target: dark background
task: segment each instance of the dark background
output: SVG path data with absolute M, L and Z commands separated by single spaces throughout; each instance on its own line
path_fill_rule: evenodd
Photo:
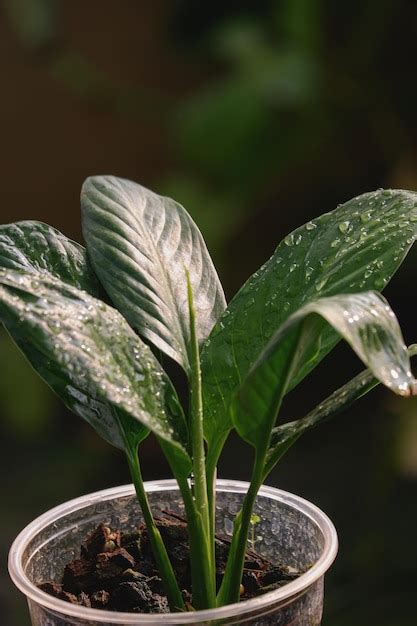
M 365 2 L 335 2 L 320 0 L 153 1 L 3 0 L 0 6 L 0 222 L 35 219 L 50 223 L 80 242 L 79 189 L 86 175 L 111 173 L 138 181 L 183 203 L 203 231 L 229 298 L 272 252 L 277 243 L 293 228 L 358 194 L 381 187 L 417 188 L 416 107 L 417 3 L 410 0 L 369 0 Z M 417 581 L 417 436 L 416 401 L 402 401 L 381 388 L 332 422 L 301 440 L 267 481 L 312 500 L 330 515 L 337 527 L 341 543 L 338 559 L 328 575 L 324 626 L 406 626 L 415 624 L 415 592 Z M 124 460 L 79 419 L 70 415 L 30 369 L 2 331 L 0 335 L 0 441 L 1 515 L 0 623 L 5 626 L 24 626 L 29 623 L 24 599 L 9 582 L 6 568 L 7 550 L 16 533 L 37 515 L 72 497 L 130 481 Z M 346 348 L 340 347 L 285 404 L 284 418 L 301 416 L 328 392 L 360 370 L 360 365 Z M 417 339 L 413 304 L 417 254 L 412 253 L 386 293 L 401 322 L 407 343 Z M 248 450 L 232 438 L 220 467 L 220 477 L 249 478 Z M 151 437 L 142 447 L 142 462 L 146 479 L 168 477 L 168 469 Z

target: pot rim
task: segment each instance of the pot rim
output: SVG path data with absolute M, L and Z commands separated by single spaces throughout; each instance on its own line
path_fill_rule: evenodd
M 207 621 L 245 615 L 293 598 L 302 594 L 314 583 L 322 577 L 332 564 L 336 556 L 338 548 L 338 540 L 335 527 L 326 514 L 316 506 L 303 498 L 282 490 L 264 485 L 260 489 L 258 495 L 282 502 L 300 511 L 309 518 L 319 527 L 324 539 L 324 546 L 321 556 L 311 568 L 295 580 L 278 589 L 252 599 L 216 608 L 187 613 L 147 614 L 137 614 L 109 611 L 78 606 L 56 598 L 42 591 L 32 583 L 26 575 L 22 562 L 23 553 L 33 536 L 63 517 L 97 502 L 134 494 L 134 486 L 129 484 L 99 491 L 73 499 L 51 509 L 34 520 L 21 531 L 12 544 L 9 554 L 8 565 L 10 577 L 15 585 L 32 601 L 51 610 L 64 615 L 92 621 L 124 625 L 147 624 L 195 624 Z M 242 481 L 218 479 L 216 483 L 217 491 L 223 492 L 246 493 L 250 483 Z M 146 492 L 178 490 L 178 485 L 174 479 L 145 482 Z

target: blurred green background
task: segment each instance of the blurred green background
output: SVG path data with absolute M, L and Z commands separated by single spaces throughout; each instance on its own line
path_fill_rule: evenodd
M 198 3 L 191 0 L 110 1 L 2 0 L 0 11 L 0 137 L 1 223 L 31 218 L 50 223 L 80 242 L 79 189 L 86 175 L 111 173 L 138 181 L 183 203 L 203 231 L 229 298 L 272 252 L 277 243 L 293 228 L 358 194 L 381 187 L 417 188 L 417 89 L 414 67 L 417 50 L 417 4 L 410 0 L 327 1 L 323 0 L 235 0 Z M 269 483 L 296 492 L 320 505 L 336 523 L 340 538 L 340 554 L 327 579 L 324 626 L 409 626 L 416 624 L 415 598 L 417 579 L 417 402 L 397 399 L 386 390 L 377 390 L 344 415 L 301 440 L 269 478 Z M 86 424 L 69 414 L 30 369 L 2 330 L 0 336 L 0 473 L 1 477 L 0 554 L 0 623 L 5 626 L 27 626 L 29 622 L 24 599 L 13 587 L 6 572 L 7 549 L 17 532 L 35 516 L 74 496 L 130 481 L 123 457 L 100 440 Z M 347 348 L 340 347 L 285 404 L 285 418 L 296 418 L 361 368 Z M 412 253 L 386 293 L 401 322 L 407 342 L 417 341 L 412 298 L 417 275 L 416 253 Z M 248 479 L 247 448 L 232 438 L 220 467 L 220 476 Z M 168 469 L 151 437 L 142 448 L 143 467 L 147 479 L 168 477 Z

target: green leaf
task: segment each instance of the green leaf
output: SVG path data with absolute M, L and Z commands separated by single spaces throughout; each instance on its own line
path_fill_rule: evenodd
M 189 273 L 194 296 L 197 324 L 197 334 L 200 344 L 206 339 L 225 306 L 223 290 L 201 234 L 183 207 L 171 199 L 162 197 L 133 182 L 111 176 L 89 177 L 83 185 L 81 197 L 83 230 L 90 259 L 97 274 L 113 301 L 129 322 L 140 334 L 184 367 L 185 371 L 190 372 L 188 307 L 185 268 Z
M 100 296 L 103 291 L 88 261 L 85 249 L 77 243 L 70 240 L 57 230 L 48 225 L 33 221 L 24 221 L 0 226 L 0 267 L 29 273 L 32 277 L 32 285 L 36 286 L 36 278 L 49 277 L 56 278 L 69 285 L 83 290 L 96 297 Z M 96 430 L 109 442 L 123 449 L 124 445 L 113 416 L 111 406 L 77 387 L 69 379 L 67 371 L 58 371 L 44 355 L 35 348 L 20 331 L 18 326 L 14 324 L 10 326 L 6 323 L 7 330 L 33 367 L 73 412 L 95 425 Z M 143 439 L 149 431 L 142 426 L 137 424 L 137 441 Z
M 137 336 L 119 312 L 84 292 L 51 277 L 37 277 L 17 271 L 0 270 L 0 314 L 7 327 L 18 334 L 23 350 L 30 344 L 29 357 L 42 376 L 63 396 L 67 404 L 88 420 L 97 431 L 119 447 L 134 446 L 143 438 L 147 428 L 153 431 L 173 454 L 185 474 L 189 471 L 190 460 L 186 451 L 187 435 L 183 413 L 172 385 L 151 351 Z M 104 402 L 106 409 L 103 414 L 101 409 Z M 88 408 L 83 415 L 83 407 Z
M 265 477 L 268 475 L 275 465 L 284 454 L 302 434 L 340 412 L 347 408 L 358 399 L 376 386 L 379 382 L 369 370 L 365 370 L 332 394 L 304 417 L 275 427 L 272 431 L 265 467 Z
M 375 387 L 381 383 L 370 370 L 365 370 L 334 392 L 304 417 L 296 420 L 279 425 L 272 430 L 265 468 L 265 478 L 279 460 L 301 435 L 343 411 Z M 411 345 L 408 349 L 409 357 L 417 355 L 417 345 Z
M 205 411 L 205 434 L 210 447 L 225 436 L 232 426 L 230 415 L 230 402 L 240 383 L 247 375 L 275 332 L 288 317 L 302 306 L 320 297 L 384 287 L 399 267 L 415 239 L 417 228 L 417 194 L 405 191 L 378 191 L 360 196 L 297 229 L 282 241 L 271 258 L 251 277 L 234 298 L 212 332 L 202 351 L 202 368 Z M 309 373 L 336 344 L 340 337 L 327 324 L 318 324 L 310 343 L 310 350 L 305 353 L 305 361 L 295 368 L 288 383 L 288 390 L 292 388 Z
M 69 239 L 57 230 L 46 224 L 34 221 L 24 221 L 0 226 L 0 267 L 55 277 L 70 285 L 86 291 L 96 297 L 102 296 L 102 289 L 88 261 L 85 249 L 79 244 Z
M 240 435 L 257 449 L 262 451 L 269 442 L 271 430 L 275 421 L 280 402 L 288 387 L 292 372 L 305 360 L 305 355 L 310 349 L 310 336 L 317 331 L 317 327 L 327 323 L 348 343 L 377 379 L 397 394 L 407 396 L 414 392 L 415 388 L 408 355 L 396 317 L 383 297 L 377 291 L 322 298 L 303 307 L 289 318 L 275 334 L 244 381 L 233 402 L 232 409 L 233 423 Z

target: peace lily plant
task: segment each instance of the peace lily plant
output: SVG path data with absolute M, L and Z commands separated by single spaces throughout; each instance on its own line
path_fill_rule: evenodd
M 379 191 L 362 195 L 300 227 L 282 241 L 270 259 L 247 281 L 227 307 L 220 281 L 199 230 L 183 207 L 132 182 L 111 176 L 98 176 L 87 179 L 81 193 L 82 219 L 86 250 L 46 224 L 30 221 L 0 226 L 0 313 L 3 324 L 35 369 L 73 412 L 88 421 L 108 442 L 124 451 L 172 612 L 186 609 L 174 572 L 147 500 L 138 455 L 140 445 L 151 431 L 156 437 L 178 483 L 187 516 L 190 544 L 193 609 L 221 606 L 238 601 L 253 507 L 259 488 L 280 458 L 304 432 L 340 411 L 381 382 L 396 393 L 408 397 L 415 389 L 409 359 L 415 348 L 406 349 L 396 317 L 378 291 L 386 285 L 402 262 L 417 235 L 417 193 L 405 191 Z M 227 438 L 233 428 L 253 449 L 252 477 L 241 511 L 236 516 L 227 566 L 220 588 L 216 590 L 214 537 L 216 465 Z M 334 393 L 302 419 L 275 426 L 283 397 L 299 384 L 341 340 L 346 340 L 368 368 Z M 190 400 L 186 411 L 158 358 L 163 354 L 179 364 L 187 376 Z

